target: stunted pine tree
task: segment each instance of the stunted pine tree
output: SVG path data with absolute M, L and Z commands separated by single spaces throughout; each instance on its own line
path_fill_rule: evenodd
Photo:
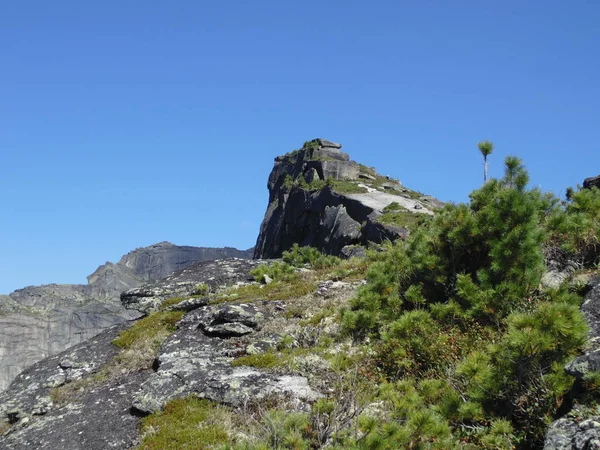
M 484 159 L 484 184 L 487 180 L 488 166 L 487 157 L 492 153 L 494 148 L 494 144 L 490 141 L 489 140 L 485 140 L 478 143 L 478 147 Z

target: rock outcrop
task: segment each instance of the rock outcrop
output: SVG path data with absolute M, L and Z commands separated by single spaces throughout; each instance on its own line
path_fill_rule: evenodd
M 544 450 L 583 450 L 600 449 L 600 417 L 596 408 L 591 412 L 583 405 L 575 404 L 574 408 L 565 416 L 553 422 L 550 426 L 546 435 Z M 591 289 L 586 296 L 581 307 L 582 312 L 589 327 L 589 340 L 586 352 L 569 363 L 565 368 L 566 372 L 581 381 L 589 372 L 596 372 L 600 370 L 600 276 L 595 276 L 590 282 Z
M 587 189 L 592 189 L 590 188 L 595 187 L 600 188 L 600 174 L 599 176 L 591 177 L 585 179 L 583 183 L 583 187 Z
M 295 243 L 316 247 L 328 254 L 341 255 L 344 247 L 351 245 L 366 245 L 370 242 L 379 243 L 387 239 L 392 240 L 405 237 L 409 231 L 408 223 L 414 223 L 413 215 L 429 216 L 437 208 L 441 207 L 442 203 L 429 196 L 425 196 L 403 187 L 400 182 L 377 174 L 375 170 L 350 160 L 348 155 L 340 150 L 341 145 L 322 139 L 316 139 L 306 143 L 302 149 L 277 157 L 268 181 L 269 203 L 255 247 L 254 258 L 277 258 Z M 395 215 L 387 215 L 394 220 L 384 220 L 385 209 L 391 205 L 395 207 Z
M 286 312 L 286 303 L 282 301 L 265 301 L 258 297 L 243 303 L 226 303 L 208 304 L 204 301 L 188 302 L 186 308 L 179 308 L 185 301 L 167 308 L 188 311 L 176 325 L 176 329 L 162 343 L 153 364 L 139 368 L 118 365 L 121 350 L 112 343 L 121 332 L 132 326 L 132 322 L 118 324 L 67 350 L 38 362 L 18 375 L 7 390 L 0 394 L 0 448 L 9 450 L 55 448 L 98 450 L 109 448 L 128 450 L 139 444 L 139 419 L 144 415 L 161 409 L 169 400 L 190 395 L 215 401 L 235 408 L 264 399 L 281 398 L 293 409 L 303 410 L 323 395 L 311 382 L 316 362 L 299 359 L 298 368 L 293 370 L 281 370 L 232 365 L 235 357 L 269 351 L 287 336 L 299 336 L 307 330 Z M 190 297 L 199 284 L 208 284 L 212 291 L 225 295 L 228 286 L 248 284 L 252 278 L 249 271 L 264 261 L 234 259 L 194 264 L 144 288 L 128 292 L 122 297 L 129 308 L 147 309 L 142 291 L 156 299 Z M 315 313 L 335 299 L 347 299 L 355 292 L 359 284 L 330 281 L 321 285 L 306 301 Z M 57 393 L 73 384 L 77 386 L 66 399 Z
M 55 354 L 92 337 L 108 327 L 139 317 L 140 313 L 125 309 L 120 302 L 120 295 L 122 291 L 136 287 L 146 282 L 160 279 L 174 271 L 201 261 L 227 257 L 250 258 L 252 250 L 242 251 L 231 248 L 207 248 L 178 246 L 164 242 L 147 247 L 137 249 L 125 255 L 116 264 L 106 263 L 89 276 L 87 285 L 59 285 L 31 286 L 0 297 L 0 393 L 24 369 L 43 358 Z

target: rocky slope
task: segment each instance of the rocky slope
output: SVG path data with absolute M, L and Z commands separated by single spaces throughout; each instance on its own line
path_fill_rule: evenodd
M 278 258 L 295 243 L 304 246 L 313 246 L 328 254 L 338 255 L 349 252 L 354 245 L 367 245 L 371 242 L 379 243 L 386 239 L 394 239 L 406 236 L 412 226 L 418 226 L 419 219 L 430 215 L 443 204 L 433 198 L 403 187 L 399 181 L 378 175 L 375 169 L 364 166 L 350 160 L 349 155 L 341 151 L 341 145 L 322 139 L 316 139 L 307 143 L 299 150 L 277 157 L 268 181 L 269 204 L 261 226 L 254 253 L 255 258 Z
M 178 246 L 164 242 L 147 247 L 137 249 L 125 255 L 115 264 L 107 262 L 89 276 L 87 285 L 57 285 L 31 286 L 0 297 L 0 391 L 4 390 L 15 377 L 25 368 L 45 357 L 55 354 L 92 337 L 110 326 L 139 317 L 139 313 L 127 310 L 120 304 L 120 293 L 124 290 L 139 286 L 143 283 L 162 278 L 174 271 L 201 261 L 227 257 L 250 258 L 251 251 L 241 251 L 231 248 L 207 248 Z
M 0 394 L 0 430 L 0 449 L 44 448 L 129 449 L 140 442 L 138 423 L 141 416 L 159 410 L 170 400 L 191 394 L 235 407 L 263 399 L 279 396 L 300 410 L 323 395 L 310 382 L 311 367 L 284 372 L 232 365 L 233 360 L 242 354 L 260 352 L 276 347 L 286 333 L 299 335 L 299 319 L 288 313 L 294 302 L 306 302 L 300 305 L 305 311 L 314 313 L 334 296 L 341 302 L 355 292 L 356 284 L 349 283 L 325 284 L 304 296 L 289 301 L 264 301 L 258 295 L 246 303 L 208 303 L 208 299 L 191 295 L 199 284 L 211 285 L 212 301 L 219 292 L 228 295 L 227 286 L 245 286 L 252 278 L 248 272 L 262 261 L 230 259 L 199 263 L 140 289 L 133 289 L 123 295 L 124 305 L 133 310 L 147 311 L 150 303 L 157 309 L 162 302 L 175 296 L 181 301 L 157 314 L 182 311 L 175 331 L 166 336 L 156 355 L 144 362 L 130 361 L 135 357 L 116 347 L 113 343 L 120 333 L 132 326 L 132 322 L 119 324 L 68 350 L 38 362 L 18 375 L 8 390 Z

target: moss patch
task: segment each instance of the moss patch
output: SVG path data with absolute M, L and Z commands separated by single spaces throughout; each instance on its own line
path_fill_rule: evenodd
M 396 210 L 398 211 L 388 212 L 385 213 L 377 219 L 381 223 L 399 226 L 407 229 L 412 230 L 425 224 L 430 219 L 429 215 L 417 213 L 412 213 L 407 210 Z
M 113 344 L 122 349 L 129 349 L 134 347 L 138 347 L 143 344 L 150 343 L 155 344 L 161 335 L 175 331 L 175 323 L 183 317 L 184 311 L 159 311 L 144 318 L 135 323 L 131 328 L 122 332 L 118 338 L 113 341 Z
M 280 281 L 275 281 L 267 285 L 251 284 L 238 287 L 227 290 L 221 295 L 213 299 L 211 303 L 232 302 L 246 302 L 258 299 L 273 300 L 285 300 L 306 295 L 314 291 L 317 287 L 316 283 L 309 279 L 297 275 Z
M 232 362 L 232 366 L 236 367 L 241 366 L 248 366 L 258 368 L 267 368 L 265 369 L 280 367 L 284 367 L 286 364 L 286 359 L 285 355 L 273 352 L 266 352 L 253 355 L 248 355 L 237 358 Z
M 342 180 L 332 180 L 331 183 L 332 189 L 336 192 L 343 194 L 357 194 L 366 193 L 369 191 L 364 187 L 358 186 L 357 182 Z
M 137 450 L 196 450 L 211 449 L 230 442 L 229 436 L 224 424 L 228 422 L 229 411 L 224 407 L 215 404 L 207 400 L 190 397 L 170 401 L 161 412 L 155 413 L 141 420 L 142 441 Z

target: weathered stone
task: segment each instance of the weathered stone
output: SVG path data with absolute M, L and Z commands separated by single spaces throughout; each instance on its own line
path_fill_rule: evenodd
M 216 336 L 224 338 L 237 337 L 246 335 L 252 333 L 254 330 L 250 327 L 241 323 L 225 323 L 209 326 L 204 327 L 204 331 L 207 335 L 212 336 Z
M 381 185 L 384 189 L 388 190 L 399 191 L 397 192 L 402 192 L 403 188 L 400 182 L 393 183 L 389 182 L 390 183 L 384 183 Z
M 326 206 L 324 212 L 320 226 L 320 238 L 328 252 L 334 254 L 338 255 L 343 247 L 357 241 L 361 235 L 361 224 L 352 219 L 343 205 L 336 206 Z
M 317 163 L 321 169 L 319 174 L 322 179 L 347 180 L 354 180 L 359 177 L 360 169 L 357 163 L 347 161 L 321 161 Z M 316 172 L 319 172 L 318 168 Z
M 19 411 L 19 418 L 28 417 L 35 414 L 39 414 L 39 410 L 49 403 L 50 392 L 52 388 L 81 379 L 91 373 L 96 371 L 115 357 L 119 350 L 111 343 L 128 324 L 121 324 L 103 331 L 92 338 L 63 352 L 42 360 L 25 370 L 16 377 L 8 389 L 0 394 L 0 422 L 4 419 L 10 419 L 11 412 Z
M 581 450 L 600 449 L 600 416 L 590 416 L 589 412 L 581 411 L 577 414 L 577 409 L 566 416 L 552 423 L 548 430 L 545 441 L 544 450 Z M 589 341 L 586 352 L 566 365 L 565 372 L 581 380 L 592 371 L 600 371 L 600 277 L 596 276 L 589 281 L 591 289 L 586 296 L 582 305 L 581 309 L 589 328 Z
M 201 262 L 174 273 L 165 279 L 123 292 L 121 296 L 121 302 L 126 309 L 133 309 L 145 314 L 157 309 L 164 300 L 174 297 L 184 297 L 192 295 L 196 290 L 199 283 L 207 284 L 213 292 L 218 287 L 224 287 L 242 281 L 246 281 L 251 278 L 249 273 L 251 269 L 257 266 L 261 262 L 235 258 L 222 260 Z
M 320 179 L 319 175 L 316 169 L 315 168 L 311 168 L 304 172 L 303 176 L 305 180 L 307 183 L 311 183 L 316 180 Z
M 247 345 L 246 349 L 246 353 L 250 355 L 254 355 L 276 349 L 282 339 L 281 335 L 275 334 L 267 336 L 260 340 L 251 343 Z
M 249 304 L 231 304 L 229 305 L 208 307 L 198 311 L 196 315 L 190 317 L 198 322 L 199 326 L 202 330 L 206 330 L 217 325 L 239 323 L 251 329 L 260 329 L 264 321 L 265 317 L 263 313 L 255 305 Z
M 362 173 L 359 173 L 359 178 L 364 179 L 371 181 L 373 181 L 377 179 L 373 176 L 369 174 L 364 173 L 360 172 Z
M 330 148 L 334 148 L 338 149 L 342 148 L 342 145 L 338 143 L 335 143 L 331 141 L 320 138 L 317 139 L 317 140 L 320 146 L 323 147 Z
M 595 416 L 589 419 L 581 421 L 573 418 L 563 418 L 556 421 L 551 424 L 546 435 L 544 446 L 544 450 L 596 450 L 600 449 L 600 417 Z
M 0 448 L 5 450 L 40 449 L 75 449 L 98 450 L 112 449 L 123 450 L 132 448 L 139 442 L 138 431 L 139 417 L 131 414 L 130 409 L 133 394 L 148 377 L 150 371 L 132 373 L 82 393 L 77 402 L 49 411 L 43 415 L 30 418 L 15 425 L 6 436 L 0 438 Z
M 591 177 L 585 179 L 583 183 L 583 187 L 587 189 L 592 189 L 590 188 L 595 187 L 600 188 L 600 174 L 599 176 Z
M 248 322 L 257 321 L 247 308 L 254 305 L 238 305 L 242 309 L 235 309 L 211 306 L 190 312 L 180 323 L 178 331 L 169 337 L 161 347 L 157 358 L 158 370 L 141 388 L 134 398 L 133 407 L 140 412 L 149 413 L 161 409 L 164 404 L 173 398 L 189 395 L 195 395 L 225 404 L 239 406 L 250 400 L 259 400 L 273 394 L 288 396 L 302 402 L 313 401 L 321 396 L 309 386 L 305 377 L 289 375 L 283 376 L 244 367 L 232 367 L 231 362 L 235 359 L 231 355 L 239 354 L 239 343 L 234 339 L 221 339 L 207 335 L 198 330 L 207 328 L 206 321 L 221 320 L 236 320 Z
M 347 259 L 354 257 L 362 257 L 366 256 L 366 251 L 365 247 L 358 245 L 348 245 L 343 247 L 340 251 L 340 257 Z
M 209 297 L 201 297 L 199 298 L 189 298 L 169 307 L 170 310 L 181 311 L 191 311 L 200 307 L 205 306 L 209 303 L 210 299 Z

